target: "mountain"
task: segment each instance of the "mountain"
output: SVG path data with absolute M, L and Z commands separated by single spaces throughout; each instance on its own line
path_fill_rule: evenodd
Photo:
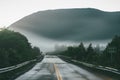
M 80 8 L 76 9 L 64 9 L 52 10 L 40 11 L 27 16 L 14 23 L 9 27 L 12 28 L 16 30 L 22 30 L 31 32 L 39 36 L 40 36 L 51 39 L 61 41 L 74 41 L 78 42 L 83 41 L 88 41 L 105 40 L 110 39 L 115 35 L 120 35 L 120 12 L 107 12 L 95 9 L 89 8 L 85 8 L 79 9 Z

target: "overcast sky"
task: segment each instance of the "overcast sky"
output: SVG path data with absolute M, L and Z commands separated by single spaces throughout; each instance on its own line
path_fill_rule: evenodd
M 18 20 L 22 18 L 23 18 L 23 17 L 38 11 L 52 9 L 70 8 L 86 8 L 90 7 L 91 8 L 95 8 L 106 11 L 120 11 L 120 0 L 0 0 L 0 27 L 6 26 L 6 27 Z

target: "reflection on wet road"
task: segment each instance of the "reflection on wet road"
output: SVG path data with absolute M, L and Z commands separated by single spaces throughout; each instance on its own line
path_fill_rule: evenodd
M 45 56 L 45 57 L 42 62 L 36 64 L 33 68 L 34 69 L 32 69 L 19 77 L 14 80 L 103 80 L 97 77 L 91 73 L 83 69 L 72 64 L 70 64 L 66 62 L 65 62 L 56 56 L 47 56 L 49 55 Z

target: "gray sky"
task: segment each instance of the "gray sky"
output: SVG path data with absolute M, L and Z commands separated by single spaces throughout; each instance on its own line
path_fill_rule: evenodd
M 120 11 L 120 0 L 0 0 L 0 27 L 7 26 L 8 26 L 18 20 L 22 18 L 23 18 L 23 17 L 38 11 L 52 9 L 70 8 L 86 8 L 90 7 L 91 8 L 95 8 L 106 11 Z

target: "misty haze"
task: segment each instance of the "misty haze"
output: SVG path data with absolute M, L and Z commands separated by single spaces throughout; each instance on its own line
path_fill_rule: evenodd
M 66 42 L 79 43 L 82 41 L 88 43 L 92 42 L 96 43 L 95 46 L 98 42 L 99 43 L 103 46 L 102 47 L 106 45 L 111 39 L 114 36 L 118 34 L 120 34 L 120 23 L 119 16 L 120 18 L 120 12 L 106 12 L 95 9 L 87 8 L 85 8 L 81 9 L 65 9 L 55 10 L 41 11 L 30 15 L 14 23 L 9 27 L 12 28 L 12 29 L 20 32 L 21 31 L 29 32 L 34 35 L 39 37 L 40 38 L 48 39 L 53 42 L 50 42 L 48 46 L 47 44 L 45 43 L 49 41 L 44 41 L 42 42 L 36 43 L 37 40 L 38 42 L 38 38 L 36 41 L 34 40 L 30 41 L 34 44 L 40 44 L 39 46 L 44 50 L 47 46 L 48 48 L 52 47 L 53 49 L 53 43 L 54 45 L 57 44 L 55 41 L 59 42 L 58 45 L 61 42 Z M 25 36 L 30 35 L 26 33 Z M 33 37 L 27 37 L 31 39 Z M 43 43 L 44 42 L 44 45 L 42 45 Z
M 120 80 L 120 11 L 119 7 L 113 7 L 114 1 L 95 1 L 97 2 L 91 1 L 67 1 L 47 1 L 48 3 L 45 1 L 32 0 L 28 2 L 22 0 L 17 2 L 13 0 L 8 5 L 7 1 L 0 1 L 0 2 L 9 6 L 10 7 L 1 6 L 0 9 L 2 8 L 0 17 L 3 18 L 3 22 L 0 18 L 0 26 L 6 22 L 7 27 L 1 27 L 0 30 L 0 80 Z M 111 7 L 107 9 L 106 2 L 109 2 L 111 5 Z M 8 10 L 9 15 L 7 16 L 7 12 L 3 12 Z M 9 16 L 10 14 L 14 14 L 14 16 Z M 12 13 L 11 9 L 15 9 Z M 120 2 L 116 1 L 116 4 Z M 23 3 L 29 3 L 26 5 Z M 9 23 L 7 21 L 9 17 Z M 24 9 L 26 10 L 24 13 Z M 87 7 L 90 6 L 90 8 Z

